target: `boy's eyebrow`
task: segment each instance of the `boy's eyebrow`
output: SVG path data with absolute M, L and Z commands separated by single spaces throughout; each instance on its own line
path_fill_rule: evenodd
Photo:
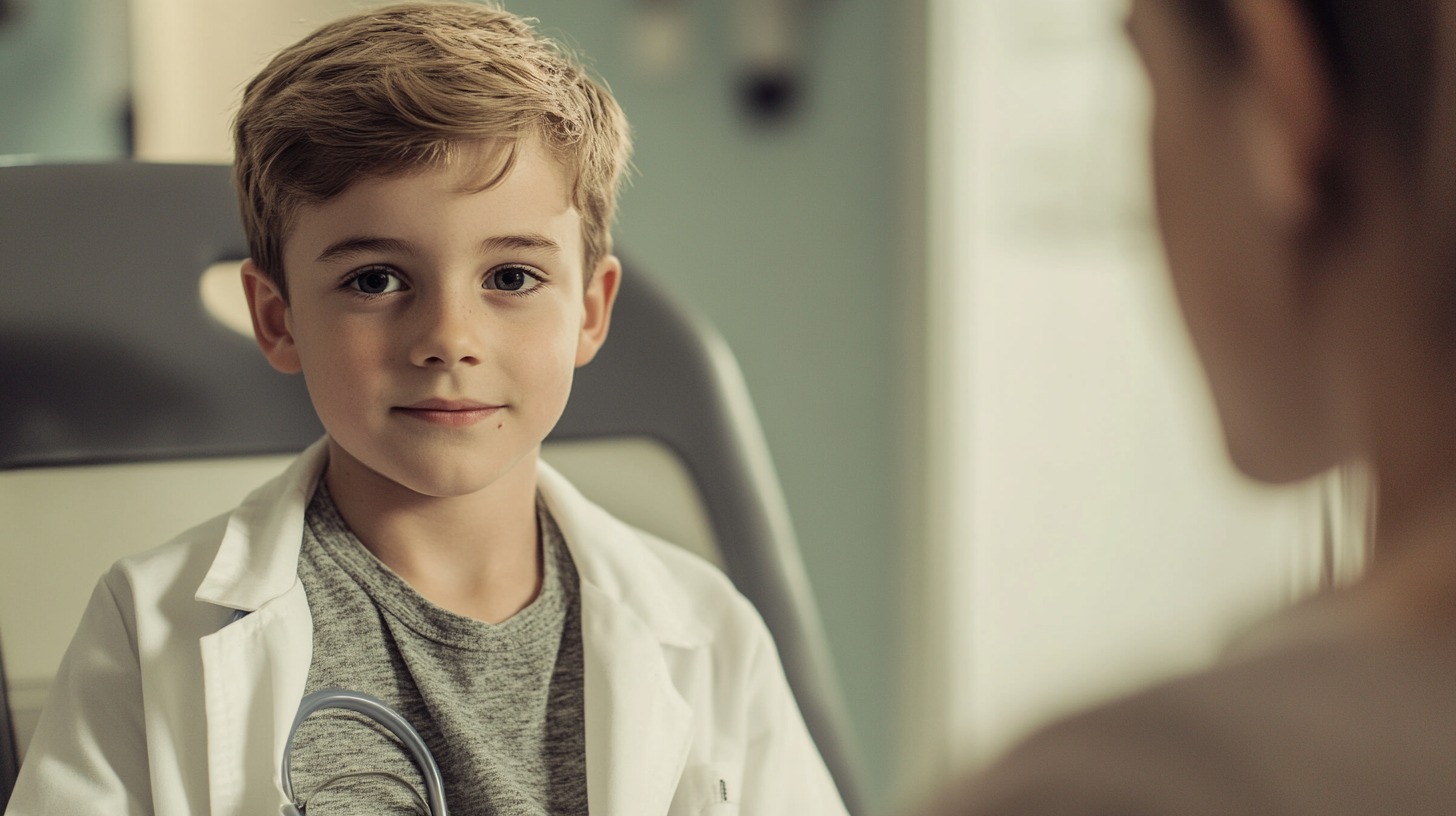
M 383 253 L 406 254 L 412 252 L 414 248 L 410 242 L 399 239 L 367 236 L 350 236 L 327 246 L 315 260 L 319 263 L 328 263 L 355 255 L 369 253 Z M 531 233 L 495 236 L 485 239 L 481 244 L 481 251 L 487 253 L 509 250 L 541 250 L 558 254 L 561 250 L 559 243 L 544 235 Z
M 414 248 L 409 242 L 398 239 L 366 236 L 349 236 L 330 245 L 317 257 L 316 262 L 325 263 L 334 261 L 354 255 L 366 253 L 408 253 Z
M 488 253 L 506 250 L 523 250 L 532 249 L 560 253 L 560 247 L 558 243 L 545 235 L 530 233 L 525 234 L 493 236 L 484 240 L 481 245 L 481 250 Z

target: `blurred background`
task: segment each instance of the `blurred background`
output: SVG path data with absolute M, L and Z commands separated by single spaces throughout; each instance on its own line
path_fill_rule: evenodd
M 979 761 L 1049 715 L 1209 659 L 1238 628 L 1358 563 L 1359 542 L 1332 497 L 1344 488 L 1335 477 L 1275 491 L 1246 485 L 1228 470 L 1202 383 L 1163 278 L 1142 154 L 1146 93 L 1122 34 L 1120 0 L 503 0 L 582 53 L 611 86 L 636 129 L 636 174 L 621 198 L 618 248 L 719 329 L 741 362 L 783 484 L 864 761 L 873 807 L 884 811 L 962 764 Z M 334 16 L 367 4 L 353 0 L 0 0 L 0 162 L 134 157 L 159 161 L 228 161 L 228 122 L 242 84 L 274 51 Z

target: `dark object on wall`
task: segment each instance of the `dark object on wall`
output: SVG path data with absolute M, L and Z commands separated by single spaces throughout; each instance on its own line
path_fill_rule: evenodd
M 801 107 L 812 70 L 812 35 L 818 15 L 828 0 L 733 0 L 733 50 L 739 74 L 737 89 L 739 103 L 745 115 L 755 123 L 776 123 L 786 121 Z
M 790 115 L 799 105 L 801 93 L 801 79 L 795 72 L 784 70 L 764 70 L 749 74 L 742 82 L 740 88 L 740 99 L 749 117 L 757 121 L 778 121 Z

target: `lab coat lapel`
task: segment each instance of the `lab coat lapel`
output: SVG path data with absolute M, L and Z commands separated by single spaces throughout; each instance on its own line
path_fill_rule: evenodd
M 684 767 L 693 732 L 693 714 L 669 677 L 661 643 L 645 623 L 591 584 L 583 582 L 584 697 L 588 800 L 590 812 L 599 816 L 635 816 L 666 813 Z
M 305 593 L 296 576 L 306 505 L 327 460 L 326 440 L 321 440 L 304 452 L 286 472 L 253 492 L 230 517 L 216 556 L 195 597 L 199 600 L 247 614 L 201 639 L 211 808 L 215 816 L 277 814 L 283 801 L 280 772 L 283 747 L 305 688 L 312 651 L 312 622 Z
M 283 800 L 280 775 L 282 750 L 304 690 L 312 645 L 312 625 L 303 588 L 297 585 L 281 597 L 201 640 L 205 694 L 211 811 L 216 816 L 275 814 Z
M 539 488 L 570 549 L 580 580 L 583 636 L 585 724 L 589 810 L 596 816 L 654 816 L 667 813 L 685 765 L 696 725 L 693 710 L 675 685 L 668 660 L 674 651 L 702 648 L 709 640 L 709 629 L 696 608 L 660 560 L 652 557 L 644 534 L 620 522 L 584 497 L 545 463 L 539 464 Z

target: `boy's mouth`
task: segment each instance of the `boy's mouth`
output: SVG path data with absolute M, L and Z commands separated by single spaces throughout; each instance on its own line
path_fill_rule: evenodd
M 458 427 L 467 426 L 486 419 L 505 407 L 504 405 L 484 403 L 466 400 L 452 400 L 430 399 L 404 406 L 397 406 L 392 410 L 406 416 L 432 424 L 450 427 Z

